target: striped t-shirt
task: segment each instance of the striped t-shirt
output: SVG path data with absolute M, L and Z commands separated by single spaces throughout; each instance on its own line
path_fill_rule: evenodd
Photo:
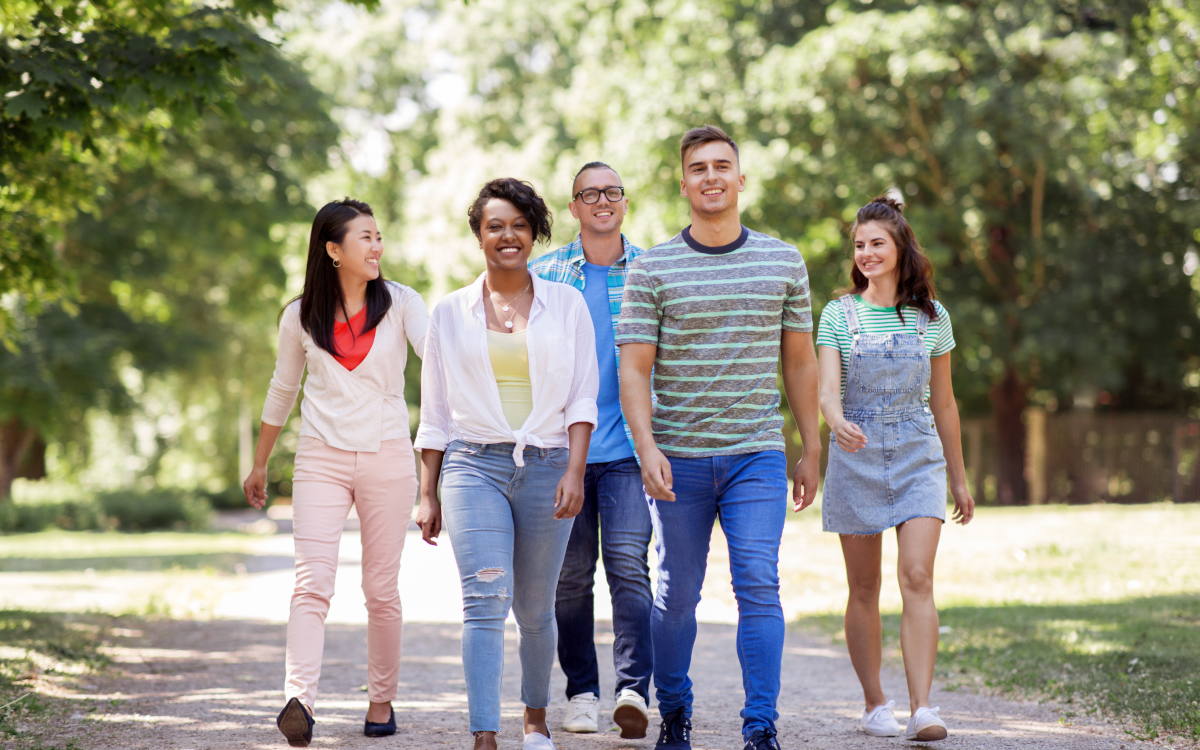
M 882 307 L 865 302 L 860 296 L 854 295 L 856 313 L 863 333 L 877 335 L 896 333 L 917 334 L 917 308 L 907 307 L 903 309 L 904 323 L 898 318 L 895 307 Z M 835 300 L 828 303 L 821 313 L 816 345 L 838 349 L 841 355 L 841 391 L 844 397 L 852 341 L 842 302 Z M 928 321 L 925 344 L 931 358 L 946 354 L 955 347 L 951 323 L 948 313 L 942 304 L 935 300 L 934 304 L 937 317 Z M 927 387 L 924 398 L 928 401 L 930 393 Z
M 653 383 L 656 400 L 652 425 L 657 446 L 668 455 L 687 457 L 740 454 L 784 449 L 777 377 L 782 329 L 807 333 L 813 329 L 807 271 L 799 250 L 775 238 L 744 229 L 740 240 L 724 248 L 703 248 L 682 233 L 639 255 L 627 278 L 616 340 L 617 344 L 648 343 L 657 345 Z

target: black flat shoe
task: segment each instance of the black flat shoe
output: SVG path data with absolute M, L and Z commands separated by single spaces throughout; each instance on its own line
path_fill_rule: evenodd
M 370 737 L 382 737 L 394 735 L 396 732 L 396 726 L 394 708 L 390 708 L 390 717 L 388 721 L 383 723 L 379 723 L 368 721 L 364 721 L 364 726 L 363 735 Z
M 315 722 L 298 698 L 292 697 L 277 717 L 277 725 L 292 747 L 308 747 L 312 739 L 312 732 Z

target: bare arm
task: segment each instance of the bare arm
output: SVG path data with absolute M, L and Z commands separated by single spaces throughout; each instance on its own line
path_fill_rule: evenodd
M 930 407 L 934 417 L 936 428 L 942 443 L 951 494 L 955 502 L 954 520 L 963 525 L 969 523 L 973 516 L 975 503 L 968 489 L 961 443 L 960 416 L 953 392 L 949 353 L 932 359 Z
M 435 546 L 442 527 L 442 513 L 438 493 L 438 484 L 445 451 L 425 447 L 421 452 L 420 504 L 416 518 L 416 522 L 422 532 L 422 538 L 428 544 Z
M 594 427 L 590 422 L 578 422 L 568 426 L 569 450 L 569 460 L 568 467 L 556 489 L 554 519 L 562 519 L 574 518 L 581 511 L 584 500 L 584 478 L 591 434 Z
M 836 348 L 823 345 L 820 349 L 819 363 L 820 373 L 820 408 L 840 449 L 853 453 L 866 446 L 867 440 L 859 426 L 846 420 L 842 409 L 841 388 L 841 352 Z
M 252 470 L 243 483 L 243 489 L 248 503 L 257 508 L 262 509 L 267 499 L 265 487 L 267 480 L 267 464 L 274 446 L 283 428 L 263 422 L 261 425 Z
M 813 345 L 811 332 L 802 332 L 783 330 L 781 341 L 781 358 L 784 389 L 803 444 L 802 458 L 794 469 L 793 508 L 797 512 L 809 506 L 815 500 L 819 479 L 819 464 L 821 449 L 819 437 L 818 400 L 818 365 Z
M 669 461 L 654 442 L 652 427 L 651 375 L 657 352 L 657 345 L 642 343 L 627 343 L 620 346 L 620 370 L 619 375 L 622 412 L 633 436 L 635 449 L 641 461 L 643 483 L 650 496 L 660 500 L 674 501 L 675 496 L 672 490 L 673 480 Z

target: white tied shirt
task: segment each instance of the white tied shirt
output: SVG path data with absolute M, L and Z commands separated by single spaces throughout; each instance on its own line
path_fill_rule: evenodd
M 449 294 L 433 310 L 423 356 L 421 418 L 414 448 L 444 451 L 453 438 L 481 444 L 516 443 L 513 456 L 516 466 L 524 466 L 522 452 L 527 445 L 539 448 L 569 447 L 567 426 L 580 422 L 597 423 L 596 399 L 599 381 L 592 322 L 582 294 L 569 285 L 546 281 L 531 273 L 534 296 L 526 336 L 533 409 L 523 425 L 514 432 L 505 418 L 489 354 L 483 292 L 485 273 L 469 286 Z
M 426 306 L 420 295 L 410 288 L 388 280 L 387 288 L 392 297 L 392 306 L 379 324 L 369 353 L 353 371 L 349 371 L 328 352 L 318 346 L 300 323 L 300 300 L 294 301 L 284 311 L 280 325 L 277 365 L 262 412 L 262 422 L 279 427 L 286 423 L 300 388 L 305 366 L 308 370 L 301 409 L 302 419 L 300 437 L 314 437 L 335 448 L 357 452 L 378 452 L 381 441 L 410 437 L 408 410 L 404 398 L 404 373 L 407 357 L 406 339 L 421 357 L 429 318 Z

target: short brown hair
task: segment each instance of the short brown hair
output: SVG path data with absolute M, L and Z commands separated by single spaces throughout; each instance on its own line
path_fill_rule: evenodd
M 680 157 L 686 169 L 686 155 L 692 149 L 711 142 L 723 142 L 729 144 L 733 150 L 740 163 L 740 156 L 737 144 L 723 130 L 716 126 L 706 124 L 701 127 L 692 128 L 683 135 L 680 145 Z

